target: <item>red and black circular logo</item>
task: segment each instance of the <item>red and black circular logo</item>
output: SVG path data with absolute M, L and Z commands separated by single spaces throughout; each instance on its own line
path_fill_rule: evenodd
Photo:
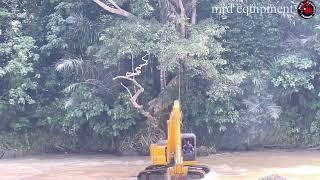
M 308 19 L 312 18 L 315 14 L 316 7 L 314 3 L 312 1 L 308 0 L 305 0 L 300 3 L 299 2 L 298 8 L 297 10 L 299 15 L 303 18 Z

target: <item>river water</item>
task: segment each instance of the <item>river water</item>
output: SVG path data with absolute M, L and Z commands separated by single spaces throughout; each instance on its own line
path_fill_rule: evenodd
M 17 159 L 10 159 L 0 160 L 0 180 L 98 180 L 102 179 L 119 180 L 135 179 L 136 174 L 150 163 L 149 157 L 138 156 L 130 157 L 123 157 L 108 155 L 46 155 L 44 156 L 36 156 Z M 291 180 L 320 180 L 320 151 L 295 151 L 271 150 L 269 151 L 260 151 L 221 153 L 205 157 L 200 157 L 198 160 L 207 165 L 211 168 L 211 172 L 205 179 L 226 180 L 256 180 L 260 177 L 273 174 L 277 174 Z

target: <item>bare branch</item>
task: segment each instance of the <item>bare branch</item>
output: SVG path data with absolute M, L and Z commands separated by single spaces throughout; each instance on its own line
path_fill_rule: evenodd
M 149 59 L 146 59 L 147 55 L 149 58 L 150 54 L 151 53 L 147 53 L 146 55 L 142 57 L 142 59 L 144 62 L 144 63 L 139 65 L 139 66 L 134 69 L 134 72 L 127 72 L 125 76 L 117 76 L 112 79 L 115 80 L 120 80 L 122 79 L 127 80 L 133 83 L 133 84 L 137 90 L 133 96 L 132 94 L 128 87 L 127 87 L 121 83 L 122 86 L 127 90 L 130 95 L 130 100 L 133 105 L 139 112 L 140 113 L 147 118 L 148 122 L 151 125 L 156 126 L 156 118 L 151 115 L 151 113 L 145 110 L 144 110 L 143 106 L 138 103 L 138 99 L 140 95 L 144 92 L 144 89 L 141 84 L 140 84 L 136 81 L 135 76 L 137 76 L 141 74 L 141 70 L 143 67 L 148 65 Z
M 128 72 L 126 73 L 126 77 L 133 77 L 141 74 L 141 71 L 142 67 L 147 66 L 148 64 L 148 59 L 144 59 L 148 56 L 150 56 L 150 53 L 147 53 L 146 55 L 142 57 L 142 59 L 144 62 L 144 63 L 139 65 L 139 66 L 134 69 L 134 72 Z
M 134 16 L 134 15 L 127 11 L 121 8 L 117 5 L 112 0 L 108 0 L 108 2 L 109 2 L 116 8 L 111 7 L 108 5 L 99 0 L 93 0 L 94 2 L 107 11 L 111 13 L 120 15 L 125 17 Z
M 121 85 L 122 86 L 126 89 L 130 96 L 130 98 L 132 98 L 132 94 L 129 88 L 122 83 L 120 83 Z
M 165 70 L 164 69 L 160 69 L 160 89 L 161 91 L 165 89 L 166 83 L 166 77 Z
M 122 9 L 112 0 L 106 0 L 109 2 L 116 8 L 118 9 Z
M 133 73 L 134 71 L 134 61 L 133 54 L 131 54 L 131 69 Z M 136 88 L 134 85 L 134 91 L 136 94 Z M 134 78 L 134 77 L 133 76 L 133 78 Z

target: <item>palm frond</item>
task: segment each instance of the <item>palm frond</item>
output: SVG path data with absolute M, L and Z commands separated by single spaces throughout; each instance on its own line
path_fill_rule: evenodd
M 259 112 L 260 108 L 260 103 L 255 100 L 248 99 L 244 99 L 243 102 L 244 106 L 245 104 L 246 106 L 247 107 L 249 112 L 254 113 L 255 113 Z
M 282 113 L 281 107 L 274 104 L 270 105 L 269 104 L 266 108 L 267 110 L 267 114 L 271 116 L 271 117 L 276 120 L 280 117 L 281 111 Z
M 69 93 L 75 90 L 81 83 L 74 83 L 68 86 L 63 90 L 65 93 Z
M 64 103 L 64 108 L 66 109 L 72 105 L 73 103 L 73 99 L 72 98 L 68 98 Z
M 59 61 L 55 66 L 55 70 L 59 72 L 74 71 L 74 70 L 78 71 L 80 68 L 81 70 L 84 63 L 83 60 L 75 59 L 63 59 Z

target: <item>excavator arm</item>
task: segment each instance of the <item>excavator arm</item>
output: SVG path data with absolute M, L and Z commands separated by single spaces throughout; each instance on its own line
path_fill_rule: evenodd
M 173 109 L 171 113 L 170 118 L 167 122 L 168 127 L 167 156 L 169 160 L 169 162 L 174 162 L 173 166 L 169 168 L 167 173 L 171 176 L 187 176 L 188 170 L 188 168 L 183 165 L 182 147 L 181 138 L 181 131 L 182 115 L 179 101 L 175 100 L 177 101 L 174 101 Z

